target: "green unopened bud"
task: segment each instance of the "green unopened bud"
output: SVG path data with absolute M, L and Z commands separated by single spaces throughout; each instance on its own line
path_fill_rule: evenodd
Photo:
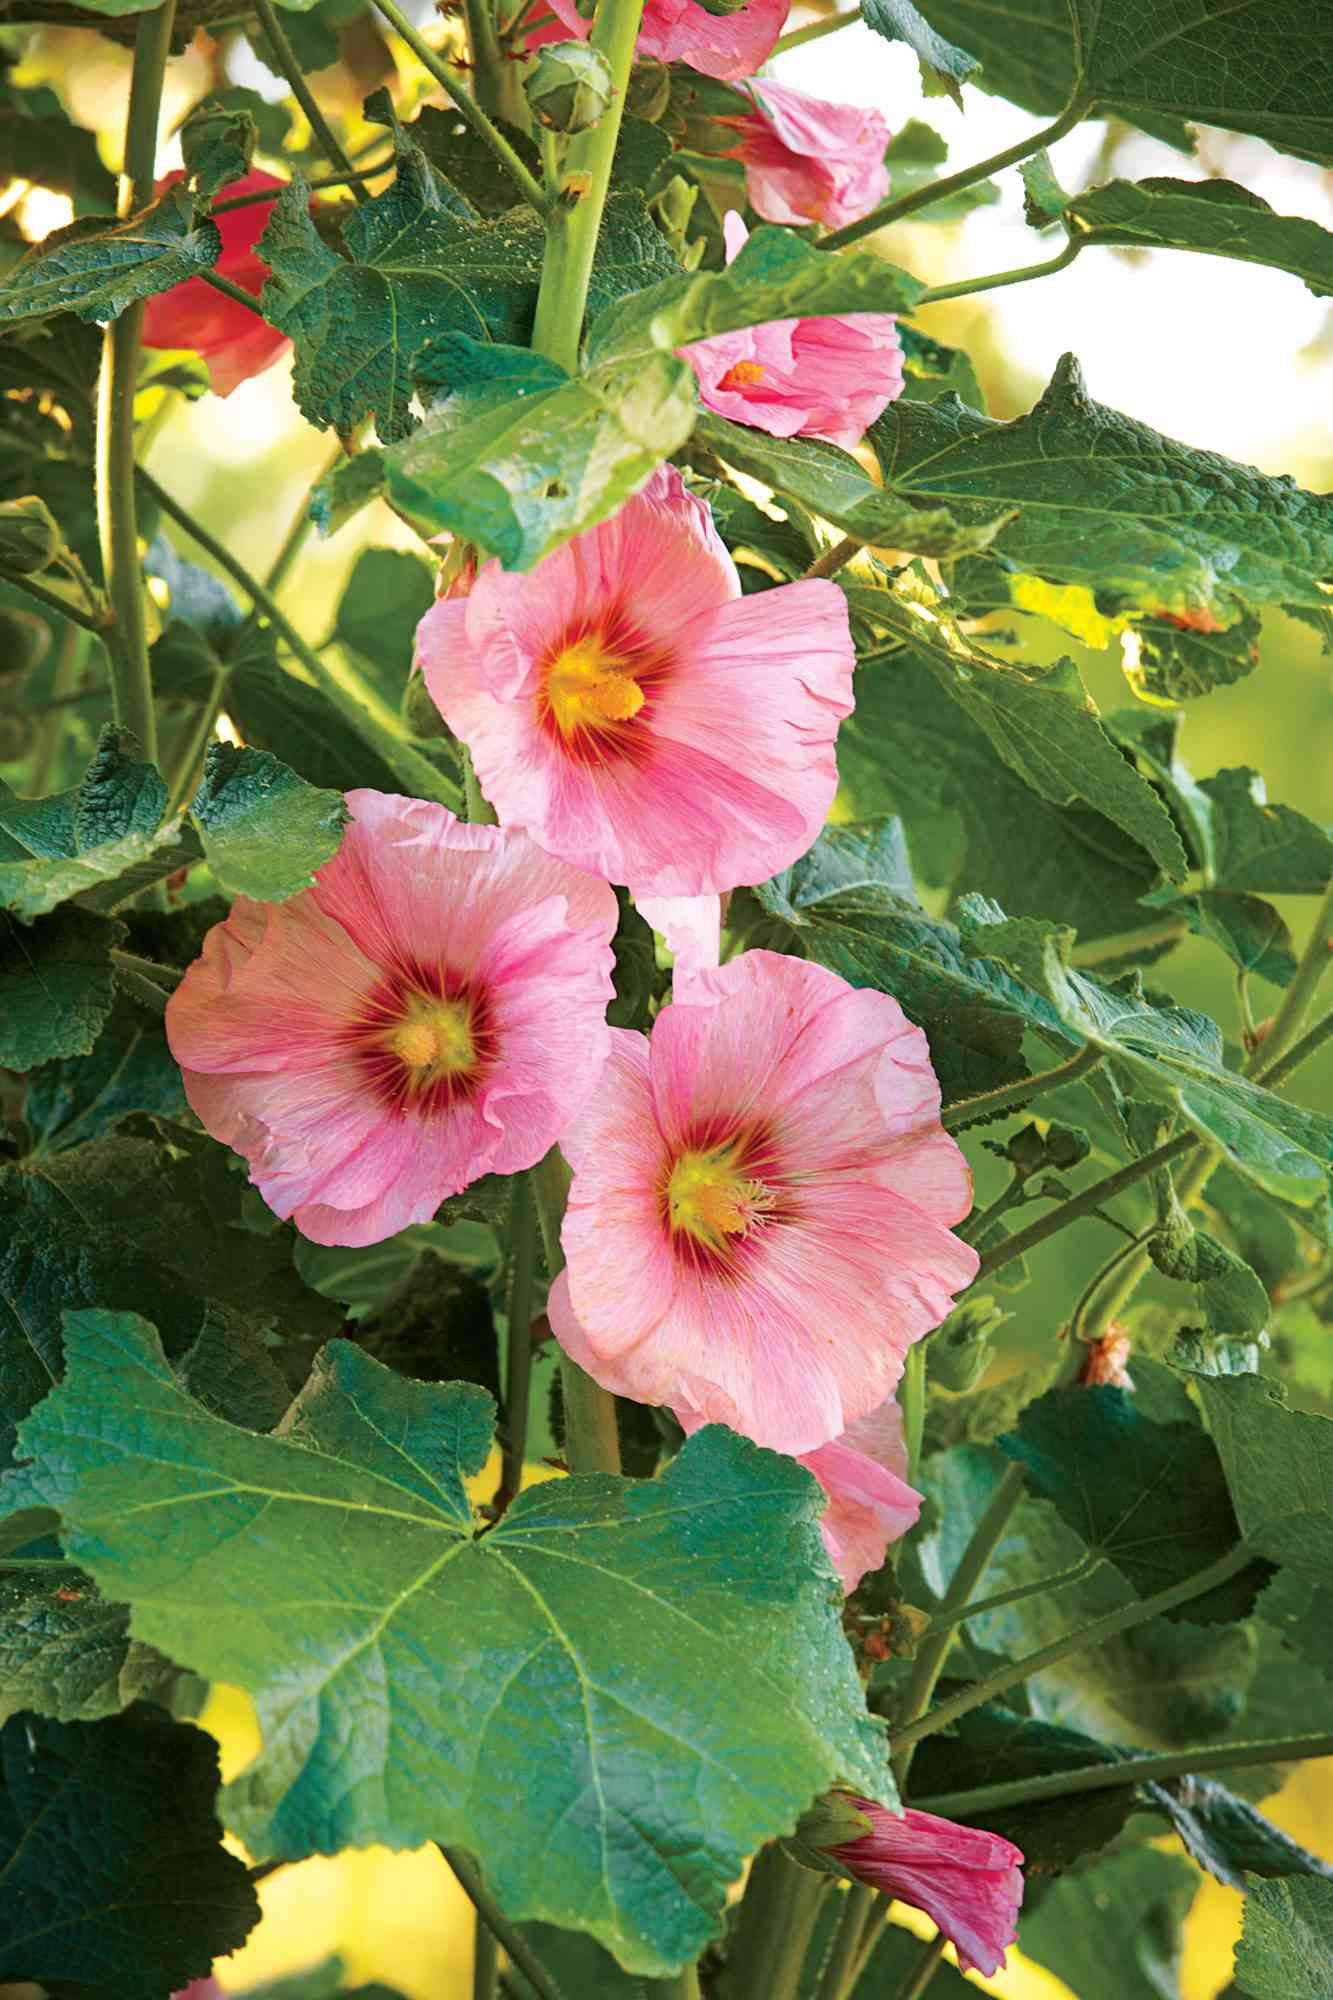
M 931 1381 L 954 1393 L 964 1393 L 974 1387 L 990 1363 L 992 1356 L 991 1337 L 1009 1317 L 989 1296 L 981 1295 L 959 1306 L 929 1340 L 926 1352 L 927 1371 Z
M 595 126 L 609 107 L 614 91 L 610 68 L 604 56 L 586 43 L 573 41 L 541 47 L 534 66 L 524 80 L 524 91 L 534 116 L 544 128 L 566 134 L 576 134 Z
M 698 187 L 677 174 L 648 204 L 650 212 L 674 253 L 687 271 L 697 268 L 706 245 L 703 237 L 691 243 L 686 234 L 700 193 Z
M 15 574 L 31 574 L 45 569 L 54 560 L 62 545 L 61 531 L 45 503 L 36 495 L 0 503 L 0 565 Z
M 25 610 L 5 606 L 0 608 L 0 700 L 10 695 L 25 675 L 43 659 L 50 645 L 50 629 L 41 617 Z

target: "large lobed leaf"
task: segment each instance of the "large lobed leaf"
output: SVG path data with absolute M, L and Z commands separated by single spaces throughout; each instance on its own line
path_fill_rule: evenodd
M 1292 1566 L 1318 1585 L 1326 1582 L 1333 1559 L 1333 1422 L 1326 1418 L 1285 1408 L 1280 1387 L 1255 1375 L 1199 1376 L 1195 1383 L 1223 1464 L 1242 1529 L 1249 1544 L 1274 1561 Z
M 1054 116 L 1074 97 L 1183 145 L 1189 144 L 1182 120 L 1192 120 L 1257 135 L 1282 150 L 1325 164 L 1333 163 L 1333 108 L 1327 86 L 1333 67 L 1333 16 L 1325 6 L 1305 0 L 1158 0 L 1146 7 L 1141 0 L 922 0 L 921 11 L 939 32 L 956 40 L 982 64 L 979 81 L 1033 111 Z
M 191 197 L 174 188 L 140 214 L 123 222 L 100 225 L 74 224 L 32 248 L 0 287 L 0 323 L 40 318 L 68 311 L 88 322 L 107 322 L 130 306 L 212 267 L 222 252 L 218 226 L 209 219 L 196 222 Z
M 481 1539 L 463 1485 L 490 1451 L 494 1405 L 471 1385 L 436 1387 L 399 1378 L 345 1342 L 327 1348 L 278 1437 L 259 1437 L 204 1414 L 173 1378 L 152 1329 L 136 1317 L 83 1312 L 66 1318 L 66 1379 L 22 1428 L 33 1463 L 6 1482 L 12 1507 L 61 1507 L 66 1545 L 108 1594 L 130 1604 L 133 1631 L 183 1664 L 250 1689 L 259 1712 L 265 1750 L 227 1794 L 230 1819 L 254 1853 L 294 1856 L 359 1844 L 415 1845 L 433 1837 L 474 1851 L 507 1913 L 592 1932 L 633 1970 L 663 1972 L 695 1954 L 720 1923 L 725 1889 L 754 1845 L 790 1827 L 810 1797 L 839 1776 L 881 1795 L 887 1782 L 881 1742 L 866 1718 L 816 1525 L 818 1491 L 804 1470 L 715 1428 L 694 1439 L 659 1481 L 636 1483 L 600 1476 L 554 1483 L 522 1495 Z
M 1077 234 L 1089 243 L 1170 248 L 1230 257 L 1293 272 L 1319 297 L 1333 292 L 1333 234 L 1308 219 L 1277 214 L 1269 204 L 1243 186 L 1227 180 L 1184 181 L 1158 177 L 1135 183 L 1119 180 L 1086 191 L 1066 204 L 1064 212 Z
M 1214 454 L 1182 445 L 1089 398 L 1076 359 L 1065 356 L 1038 404 L 1025 416 L 1004 424 L 979 415 L 951 395 L 926 403 L 902 398 L 879 418 L 868 433 L 894 494 L 922 506 L 947 507 L 963 519 L 992 519 L 998 509 L 1017 509 L 1017 517 L 993 538 L 996 552 L 1055 582 L 1083 584 L 1122 607 L 1209 613 L 1229 625 L 1253 604 L 1278 603 L 1323 608 L 1328 598 L 1320 583 L 1333 578 L 1333 497 L 1315 495 Z
M 77 895 L 86 906 L 111 911 L 137 890 L 196 856 L 199 849 L 184 838 L 178 820 L 162 824 L 168 794 L 158 771 L 140 760 L 136 740 L 125 731 L 108 728 L 81 782 L 68 792 L 41 799 L 22 799 L 6 787 L 0 790 L 0 906 L 26 920 L 46 913 Z

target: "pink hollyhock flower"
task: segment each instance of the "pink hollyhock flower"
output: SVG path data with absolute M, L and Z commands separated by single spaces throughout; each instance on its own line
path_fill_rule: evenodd
M 278 330 L 210 286 L 203 278 L 194 276 L 145 301 L 142 343 L 150 349 L 192 349 L 206 362 L 213 392 L 226 397 L 242 382 L 266 370 L 284 354 L 292 343 Z M 215 218 L 222 238 L 222 252 L 214 269 L 257 299 L 270 272 L 254 250 L 271 216 L 272 202 L 260 202 L 222 213 Z M 221 190 L 220 200 L 271 189 L 275 197 L 287 183 L 256 169 Z M 157 183 L 158 195 L 185 177 L 178 170 Z
M 753 0 L 732 14 L 714 15 L 694 0 L 647 0 L 635 49 L 638 59 L 654 59 L 666 63 L 679 61 L 712 78 L 731 81 L 749 77 L 766 61 L 782 31 L 791 0 Z M 547 0 L 558 25 L 546 23 L 525 37 L 526 49 L 573 36 L 585 40 L 591 32 L 591 22 L 580 14 L 573 0 Z
M 746 86 L 756 109 L 749 115 L 728 121 L 741 137 L 736 153 L 745 164 L 748 198 L 756 213 L 769 222 L 797 225 L 815 222 L 834 229 L 859 220 L 886 199 L 890 176 L 882 158 L 892 134 L 879 112 L 824 101 L 766 79 Z
M 278 905 L 238 899 L 167 1004 L 167 1034 L 191 1105 L 208 1131 L 246 1157 L 255 1183 L 272 1209 L 316 1242 L 362 1247 L 431 1217 L 442 1201 L 485 1173 L 525 1169 L 542 1157 L 597 1083 L 610 1041 L 606 1022 L 617 906 L 609 886 L 545 856 L 519 830 L 464 824 L 441 806 L 359 789 L 346 795 L 351 818 L 340 849 L 309 889 Z
M 705 504 L 686 491 L 676 470 L 663 466 L 612 519 L 577 537 L 525 575 L 486 562 L 468 596 L 437 601 L 418 626 L 417 655 L 427 686 L 450 728 L 469 748 L 481 788 L 505 826 L 522 826 L 546 852 L 651 897 L 693 897 L 765 880 L 808 849 L 823 822 L 837 786 L 835 739 L 839 720 L 852 709 L 853 651 L 844 596 L 831 581 L 805 579 L 746 597 Z
M 559 1342 L 599 1383 L 643 1402 L 686 1409 L 699 1422 L 722 1422 L 764 1446 L 793 1455 L 815 1452 L 883 1403 L 900 1377 L 906 1348 L 946 1317 L 955 1292 L 974 1278 L 978 1256 L 948 1231 L 970 1204 L 970 1178 L 962 1154 L 939 1124 L 939 1092 L 924 1037 L 888 995 L 854 988 L 823 967 L 777 954 L 751 950 L 714 972 L 699 972 L 658 1016 L 650 1039 L 619 1030 L 596 1093 L 560 1142 L 575 1172 L 562 1234 L 568 1267 L 551 1291 L 548 1313 Z
M 834 1440 L 800 1456 L 799 1462 L 813 1473 L 827 1497 L 820 1525 L 825 1547 L 847 1593 L 853 1591 L 864 1575 L 882 1566 L 888 1547 L 917 1522 L 923 1497 L 906 1482 L 907 1456 L 903 1440 L 901 1410 L 891 1397 Z M 688 1436 L 701 1427 L 704 1420 L 689 1407 L 677 1406 L 673 1412 Z
M 639 912 L 652 929 L 661 935 L 673 957 L 673 987 L 699 970 L 716 968 L 719 962 L 722 913 L 722 898 L 718 896 L 682 897 L 641 897 L 635 899 Z
M 1024 1888 L 1021 1850 L 1005 1838 L 907 1807 L 899 1817 L 882 1806 L 855 1795 L 849 1801 L 871 1821 L 871 1832 L 827 1850 L 851 1875 L 893 1897 L 925 1911 L 956 1949 L 961 1967 L 989 1976 L 1006 1965 L 1006 1948 L 1015 1941 Z
M 818 437 L 851 450 L 903 388 L 903 359 L 894 315 L 863 314 L 770 322 L 700 340 L 677 350 L 695 371 L 704 404 L 724 416 L 779 437 Z M 729 264 L 749 237 L 741 217 L 730 211 L 723 222 Z

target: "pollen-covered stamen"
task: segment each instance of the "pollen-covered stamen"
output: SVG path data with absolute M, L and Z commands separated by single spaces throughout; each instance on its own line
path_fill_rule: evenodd
M 471 1009 L 465 1000 L 435 998 L 424 995 L 412 995 L 402 1018 L 384 1036 L 385 1045 L 407 1073 L 404 1080 L 409 1090 L 424 1089 L 441 1081 L 464 1076 L 476 1066 L 477 1052 Z
M 766 372 L 764 365 L 752 360 L 742 360 L 735 363 L 719 381 L 716 388 L 721 391 L 735 391 L 752 386 L 764 380 Z
M 644 703 L 644 695 L 624 656 L 615 651 L 601 631 L 588 633 L 562 649 L 552 661 L 546 675 L 545 696 L 550 711 L 562 735 L 568 738 L 580 729 L 603 728 L 633 719 Z
M 666 1193 L 669 1225 L 673 1233 L 681 1231 L 712 1249 L 723 1249 L 727 1238 L 746 1234 L 759 1218 L 776 1207 L 777 1195 L 761 1180 L 745 1175 L 740 1142 L 732 1142 L 712 1149 L 686 1151 L 677 1158 L 668 1181 Z

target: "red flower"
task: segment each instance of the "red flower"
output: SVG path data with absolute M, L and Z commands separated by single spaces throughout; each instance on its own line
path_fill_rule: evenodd
M 266 370 L 286 352 L 291 342 L 274 327 L 195 276 L 148 300 L 144 312 L 143 343 L 147 348 L 193 350 L 206 362 L 213 392 L 224 397 L 245 380 Z M 272 202 L 264 201 L 225 211 L 215 217 L 222 239 L 222 251 L 215 268 L 217 272 L 257 298 L 270 272 L 254 250 L 271 216 Z M 220 201 L 270 189 L 275 197 L 287 183 L 256 169 L 222 190 Z M 184 177 L 179 170 L 157 183 L 158 195 Z
M 1023 1894 L 1022 1851 L 1003 1837 L 906 1807 L 900 1816 L 859 1796 L 849 1800 L 871 1823 L 871 1832 L 827 1850 L 847 1872 L 888 1895 L 925 1911 L 956 1949 L 963 1971 L 978 1970 L 988 1977 L 1006 1964 L 1006 1947 L 1014 1942 Z

